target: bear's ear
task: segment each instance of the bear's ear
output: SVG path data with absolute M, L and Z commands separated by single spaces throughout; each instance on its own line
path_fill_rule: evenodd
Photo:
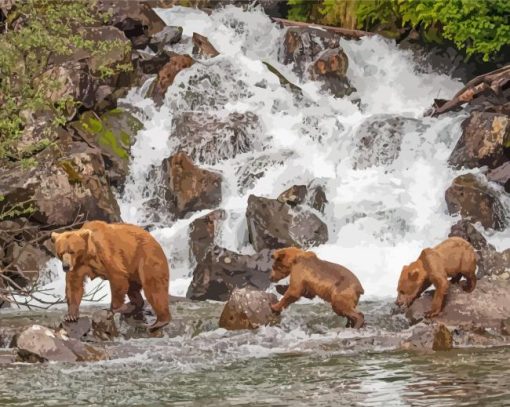
M 413 268 L 409 273 L 409 277 L 411 281 L 416 281 L 418 279 L 419 275 L 419 269 L 415 268 Z
M 55 243 L 57 238 L 60 234 L 55 232 L 52 232 L 51 235 L 51 239 L 52 243 Z
M 87 241 L 89 241 L 92 235 L 92 231 L 87 229 L 83 229 L 78 231 L 78 234 Z

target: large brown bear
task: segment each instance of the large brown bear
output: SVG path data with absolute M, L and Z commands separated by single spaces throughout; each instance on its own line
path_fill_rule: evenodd
M 92 279 L 99 277 L 109 281 L 112 299 L 111 308 L 113 312 L 132 313 L 142 310 L 144 302 L 141 292 L 142 288 L 157 317 L 156 322 L 149 328 L 153 330 L 167 325 L 171 318 L 169 308 L 169 266 L 165 255 L 159 243 L 146 231 L 138 226 L 127 224 L 110 224 L 100 221 L 91 221 L 84 224 L 80 230 L 58 233 L 52 233 L 51 238 L 55 245 L 57 256 L 61 259 L 66 276 L 66 295 L 68 307 L 67 321 L 76 321 L 79 314 L 79 306 L 84 293 L 84 283 L 86 276 Z M 131 304 L 124 304 L 126 294 Z
M 403 267 L 398 284 L 398 295 L 396 305 L 409 307 L 432 283 L 436 289 L 432 302 L 431 310 L 425 314 L 426 319 L 437 316 L 443 308 L 445 299 L 449 286 L 448 277 L 451 277 L 450 283 L 458 283 L 463 275 L 466 279 L 463 289 L 468 292 L 473 291 L 476 285 L 476 254 L 470 243 L 459 237 L 451 237 L 433 248 L 424 249 L 417 260 L 408 265 Z
M 276 282 L 290 275 L 289 285 L 278 303 L 271 305 L 272 310 L 278 313 L 301 297 L 311 298 L 318 296 L 331 304 L 334 311 L 339 315 L 348 318 L 347 327 L 361 328 L 364 323 L 364 315 L 356 309 L 360 296 L 364 291 L 357 277 L 346 268 L 336 264 L 321 260 L 312 252 L 308 252 L 294 247 L 275 250 L 272 255 L 274 262 L 270 278 L 272 282 Z M 282 292 L 283 286 L 278 286 L 278 291 Z

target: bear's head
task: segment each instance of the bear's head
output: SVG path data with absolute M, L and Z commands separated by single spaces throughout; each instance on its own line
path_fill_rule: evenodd
M 276 282 L 286 277 L 290 274 L 293 265 L 299 257 L 305 253 L 304 250 L 298 248 L 292 247 L 280 249 L 275 250 L 272 254 L 273 264 L 272 271 L 270 277 L 270 281 Z
M 409 307 L 412 303 L 420 294 L 427 278 L 427 273 L 421 260 L 417 260 L 408 265 L 403 267 L 398 284 L 398 296 L 396 302 L 397 305 L 402 306 Z
M 93 246 L 91 239 L 92 231 L 85 229 L 75 231 L 71 231 L 60 233 L 53 232 L 51 235 L 52 242 L 54 243 L 57 255 L 62 262 L 64 272 L 72 271 L 77 265 L 84 261 L 87 257 L 91 255 L 91 251 Z

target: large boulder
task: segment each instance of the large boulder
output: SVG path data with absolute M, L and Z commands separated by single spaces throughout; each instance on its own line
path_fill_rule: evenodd
M 234 289 L 249 286 L 262 290 L 268 289 L 270 283 L 269 278 L 272 267 L 271 251 L 264 250 L 254 255 L 242 255 L 216 246 L 208 252 L 203 261 L 198 264 L 193 273 L 193 279 L 188 289 L 186 297 L 195 300 L 207 300 L 226 301 Z
M 445 195 L 448 210 L 451 215 L 460 214 L 462 218 L 468 220 L 473 223 L 479 222 L 486 228 L 491 228 L 497 230 L 503 230 L 506 226 L 506 216 L 504 207 L 501 203 L 496 193 L 481 181 L 478 177 L 473 174 L 464 174 L 454 179 L 451 186 L 446 190 Z
M 58 226 L 71 225 L 80 214 L 91 220 L 96 219 L 111 222 L 120 221 L 120 210 L 106 178 L 104 161 L 99 150 L 81 142 L 72 142 L 67 134 L 67 139 L 60 140 L 59 147 L 49 147 L 32 158 L 31 167 L 27 168 L 18 163 L 3 166 L 0 170 L 0 195 L 3 199 L 0 203 L 0 211 L 11 211 L 11 218 L 16 218 L 23 214 L 30 215 L 31 220 L 47 225 Z
M 220 160 L 232 158 L 239 154 L 254 150 L 260 147 L 257 142 L 261 131 L 261 125 L 258 117 L 251 112 L 241 113 L 230 113 L 224 117 L 218 115 L 196 112 L 185 112 L 176 116 L 173 121 L 173 128 L 171 136 L 172 141 L 178 144 L 176 148 L 187 153 L 194 161 L 214 165 Z
M 501 325 L 501 322 L 507 319 L 510 314 L 510 281 L 506 280 L 490 280 L 485 278 L 478 281 L 475 290 L 470 293 L 464 292 L 459 284 L 451 284 L 449 288 L 444 308 L 440 315 L 433 319 L 439 323 L 449 326 L 461 327 L 470 326 L 499 329 Z M 430 310 L 434 290 L 426 292 L 412 304 L 406 312 L 406 316 L 412 325 L 424 319 L 424 313 Z
M 472 168 L 486 166 L 494 169 L 510 159 L 510 116 L 487 112 L 478 112 L 476 111 L 471 113 L 470 117 L 462 123 L 463 132 L 449 159 L 449 164 L 456 168 Z
M 214 247 L 215 239 L 218 233 L 220 224 L 225 218 L 226 214 L 224 210 L 217 209 L 202 217 L 195 219 L 190 225 L 189 231 L 190 251 L 190 258 L 198 263 L 202 262 L 209 251 Z
M 401 342 L 401 347 L 405 349 L 409 349 L 421 351 L 447 351 L 453 349 L 453 336 L 449 329 L 443 323 L 436 323 L 428 325 L 424 324 L 418 325 L 411 330 L 411 335 Z
M 311 211 L 301 206 L 297 206 L 293 207 L 276 199 L 272 199 L 250 195 L 248 199 L 248 204 L 246 214 L 249 236 L 250 241 L 256 251 L 264 249 L 273 249 L 291 246 L 307 248 L 328 242 L 328 232 L 327 225 L 316 215 Z
M 148 45 L 156 54 L 162 52 L 165 46 L 170 45 L 177 43 L 181 40 L 183 30 L 182 27 L 172 26 L 165 26 L 161 31 L 152 36 Z
M 174 53 L 169 54 L 169 60 L 160 70 L 157 77 L 148 93 L 153 99 L 157 105 L 162 105 L 167 90 L 173 83 L 178 73 L 190 67 L 194 64 L 194 60 L 188 55 L 182 55 Z
M 85 344 L 75 339 L 70 339 L 62 332 L 56 332 L 43 326 L 37 325 L 32 325 L 19 334 L 16 340 L 16 346 L 18 350 L 18 357 L 21 361 L 28 362 L 44 362 L 48 361 L 65 362 L 93 361 L 109 359 L 106 353 L 103 349 L 88 344 Z
M 239 289 L 235 288 L 232 292 L 223 310 L 219 320 L 219 326 L 228 330 L 255 329 L 261 326 L 277 324 L 280 320 L 279 316 L 272 311 L 271 304 L 277 303 L 277 297 L 273 294 L 250 288 L 243 288 Z
M 93 111 L 88 111 L 81 115 L 80 120 L 70 123 L 69 127 L 76 132 L 89 144 L 96 145 L 100 148 L 104 160 L 107 176 L 112 186 L 121 189 L 129 170 L 129 166 L 130 150 L 135 141 L 138 131 L 142 129 L 143 124 L 126 110 L 118 108 L 109 111 L 103 114 L 99 117 Z
M 422 132 L 425 128 L 419 121 L 413 118 L 403 117 L 386 114 L 380 114 L 369 118 L 361 124 L 356 133 L 357 144 L 353 159 L 355 169 L 365 169 L 374 166 L 385 166 L 389 165 L 399 157 L 402 141 L 406 134 Z
M 180 152 L 163 161 L 162 166 L 162 181 L 165 186 L 165 199 L 169 207 L 170 212 L 181 218 L 191 212 L 213 208 L 219 205 L 222 199 L 221 190 L 222 178 L 220 174 L 197 167 L 189 157 L 184 152 Z
M 293 64 L 293 70 L 302 77 L 306 71 L 309 64 L 313 62 L 321 52 L 328 48 L 331 49 L 339 48 L 340 37 L 329 31 L 319 29 L 310 27 L 292 27 L 287 29 L 284 39 L 283 46 L 280 50 L 280 61 L 285 64 Z

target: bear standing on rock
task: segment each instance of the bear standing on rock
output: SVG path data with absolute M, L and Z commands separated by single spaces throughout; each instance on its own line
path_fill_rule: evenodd
M 142 288 L 158 319 L 149 329 L 155 330 L 168 324 L 171 318 L 169 308 L 169 266 L 165 255 L 159 243 L 146 231 L 138 226 L 127 224 L 110 224 L 100 221 L 91 221 L 84 224 L 80 230 L 58 233 L 52 233 L 51 238 L 55 245 L 57 256 L 61 259 L 66 276 L 66 295 L 68 307 L 67 321 L 77 321 L 79 313 L 79 306 L 84 293 L 84 284 L 86 276 L 92 279 L 99 277 L 109 281 L 112 299 L 111 307 L 112 311 L 127 314 L 135 313 L 143 308 L 144 302 L 141 292 Z M 126 294 L 129 298 L 130 304 L 124 304 Z
M 433 248 L 424 249 L 417 260 L 408 265 L 403 267 L 398 284 L 398 295 L 396 305 L 409 307 L 432 283 L 436 289 L 433 297 L 431 310 L 424 315 L 428 318 L 437 317 L 443 308 L 449 285 L 448 277 L 451 277 L 450 283 L 458 283 L 463 276 L 466 280 L 462 287 L 467 292 L 472 292 L 476 285 L 476 270 L 477 264 L 475 251 L 469 242 L 459 237 L 451 237 Z
M 293 247 L 276 250 L 272 255 L 274 262 L 270 278 L 272 282 L 276 282 L 290 275 L 289 285 L 280 301 L 271 305 L 272 310 L 278 313 L 301 297 L 312 298 L 317 296 L 330 303 L 336 314 L 348 318 L 347 327 L 361 328 L 364 324 L 364 315 L 356 309 L 360 296 L 364 291 L 357 277 L 345 267 L 319 259 L 313 252 L 309 252 Z

